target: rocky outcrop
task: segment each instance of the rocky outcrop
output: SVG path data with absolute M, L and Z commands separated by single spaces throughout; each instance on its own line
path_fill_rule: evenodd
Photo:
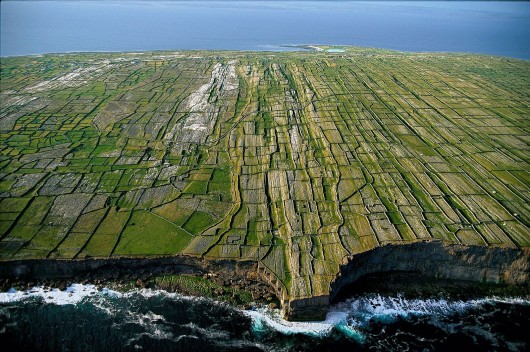
M 325 318 L 329 308 L 330 298 L 329 294 L 301 299 L 296 299 L 288 301 L 282 301 L 282 308 L 284 317 L 288 320 L 295 321 L 315 321 L 322 320 Z
M 391 244 L 375 248 L 369 251 L 357 254 L 346 258 L 336 278 L 331 284 L 330 295 L 292 300 L 284 305 L 284 312 L 287 318 L 293 320 L 311 320 L 324 318 L 330 303 L 340 292 L 344 288 L 369 275 L 396 272 L 407 272 L 416 273 L 429 277 L 478 282 L 499 283 L 504 283 L 508 285 L 527 285 L 530 281 L 530 249 L 525 248 L 520 249 L 497 247 L 473 246 L 466 246 L 444 243 L 440 241 L 428 241 L 409 244 Z

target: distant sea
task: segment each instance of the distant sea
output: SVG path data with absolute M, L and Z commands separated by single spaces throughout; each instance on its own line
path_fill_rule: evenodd
M 206 299 L 187 297 L 156 290 L 143 290 L 121 293 L 88 285 L 74 285 L 65 291 L 51 290 L 37 287 L 25 292 L 11 290 L 0 294 L 0 345 L 15 351 L 317 351 L 490 351 L 524 351 L 529 349 L 530 300 L 489 298 L 460 301 L 407 299 L 400 296 L 383 296 L 372 294 L 351 298 L 332 306 L 325 322 L 291 323 L 281 319 L 278 311 L 260 307 L 245 311 Z M 0 56 L 87 51 L 125 51 L 211 49 L 272 51 L 295 50 L 287 45 L 322 44 L 364 46 L 410 51 L 470 52 L 530 59 L 530 2 L 437 2 L 263 1 L 174 1 L 170 2 L 146 1 L 0 1 Z
M 158 50 L 210 49 L 274 51 L 294 50 L 283 45 L 322 44 L 364 46 L 417 52 L 430 51 L 480 53 L 530 59 L 530 2 L 392 1 L 176 1 L 1 1 L 0 56 L 87 51 L 135 51 Z

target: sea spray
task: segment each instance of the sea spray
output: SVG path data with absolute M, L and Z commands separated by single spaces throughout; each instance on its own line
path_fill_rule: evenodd
M 263 350 L 258 347 L 259 343 L 251 340 L 250 326 L 251 320 L 240 311 L 225 304 L 202 298 L 184 296 L 159 290 L 139 289 L 123 292 L 119 292 L 108 289 L 98 289 L 94 286 L 74 284 L 63 291 L 38 287 L 23 292 L 14 290 L 0 294 L 0 326 L 5 327 L 0 333 L 0 342 L 15 346 L 17 350 L 122 351 L 144 350 L 231 351 Z
M 243 311 L 209 299 L 185 296 L 160 290 L 138 289 L 122 292 L 90 285 L 73 284 L 63 291 L 41 287 L 35 287 L 26 291 L 11 290 L 0 294 L 0 343 L 14 345 L 18 350 L 125 351 L 141 350 L 212 351 L 287 351 L 377 350 L 422 349 L 439 350 L 453 347 L 510 350 L 523 350 L 527 347 L 525 337 L 529 329 L 530 301 L 522 298 L 484 298 L 471 300 L 409 299 L 403 296 L 390 296 L 371 294 L 355 297 L 333 305 L 324 321 L 316 322 L 290 322 L 283 319 L 279 310 L 256 306 L 253 310 Z
M 347 300 L 332 307 L 332 311 L 343 311 L 349 313 L 351 323 L 355 326 L 365 326 L 371 321 L 379 321 L 389 323 L 396 321 L 399 318 L 407 318 L 411 316 L 437 315 L 448 316 L 455 313 L 462 313 L 467 309 L 492 300 L 493 299 L 486 299 L 479 301 L 472 300 L 466 302 L 458 300 L 456 301 L 450 301 L 443 299 L 407 299 L 401 295 L 393 296 L 383 296 L 378 294 L 364 296 Z
M 25 291 L 19 291 L 12 288 L 6 292 L 0 292 L 0 303 L 6 303 L 19 301 L 33 298 L 38 298 L 42 299 L 44 303 L 57 304 L 57 305 L 72 304 L 76 304 L 86 297 L 87 297 L 97 294 L 113 295 L 118 293 L 108 289 L 104 289 L 101 293 L 94 285 L 73 284 L 62 291 L 56 288 L 46 288 L 42 286 L 34 287 Z
M 263 337 L 269 328 L 283 335 L 290 335 L 301 334 L 313 337 L 325 337 L 330 335 L 335 331 L 340 331 L 346 336 L 362 343 L 363 338 L 362 334 L 347 324 L 348 313 L 340 311 L 330 311 L 324 321 L 298 322 L 293 322 L 282 319 L 279 309 L 270 309 L 265 307 L 254 310 L 244 312 L 252 318 L 253 322 L 252 326 L 254 334 L 258 337 Z

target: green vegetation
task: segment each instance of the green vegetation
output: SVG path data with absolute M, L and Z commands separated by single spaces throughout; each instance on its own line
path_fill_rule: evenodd
M 115 255 L 145 255 L 146 252 L 156 255 L 179 253 L 188 245 L 192 238 L 191 235 L 169 221 L 146 211 L 138 211 L 133 214 L 122 234 L 121 238 L 114 252 Z
M 530 62 L 520 60 L 456 54 L 411 54 L 380 50 L 341 47 L 345 52 L 298 52 L 282 53 L 214 52 L 76 54 L 2 58 L 0 65 L 1 93 L 0 125 L 0 260 L 39 258 L 134 257 L 184 254 L 207 258 L 255 261 L 276 288 L 294 297 L 326 295 L 344 257 L 385 244 L 436 239 L 467 245 L 530 247 L 530 182 L 529 169 Z M 199 277 L 177 276 L 158 279 L 165 285 L 186 287 L 187 291 L 212 297 L 219 288 Z M 251 299 L 235 291 L 226 294 L 243 303 Z
M 227 287 L 220 285 L 213 280 L 194 275 L 180 274 L 182 275 L 171 275 L 155 277 L 154 282 L 156 286 L 173 292 L 179 292 L 195 296 L 211 298 L 238 305 L 250 304 L 254 301 L 250 292 L 243 287 Z
M 212 218 L 207 212 L 195 211 L 191 216 L 186 222 L 183 227 L 184 229 L 193 234 L 199 234 L 207 228 L 212 222 Z

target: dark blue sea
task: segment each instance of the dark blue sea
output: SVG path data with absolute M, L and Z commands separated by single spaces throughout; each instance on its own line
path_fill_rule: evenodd
M 484 298 L 471 300 L 419 299 L 407 299 L 401 296 L 383 296 L 375 294 L 360 295 L 332 306 L 325 321 L 298 323 L 284 321 L 277 310 L 257 307 L 250 310 L 242 310 L 204 298 L 189 297 L 163 291 L 144 289 L 122 293 L 89 285 L 75 284 L 62 291 L 37 287 L 25 292 L 12 290 L 6 293 L 0 293 L 0 346 L 10 346 L 10 351 L 184 351 L 449 351 L 524 351 L 529 349 L 530 313 L 530 301 L 519 299 Z
M 4 56 L 81 51 L 132 51 L 155 50 L 210 49 L 250 50 L 291 50 L 283 45 L 326 44 L 374 47 L 418 52 L 423 51 L 471 52 L 530 59 L 530 2 L 392 1 L 150 1 L 1 1 L 0 55 Z
M 359 351 L 522 351 L 530 350 L 530 300 L 487 297 L 472 300 L 418 299 L 370 294 L 352 297 L 332 307 L 325 322 L 292 323 L 282 320 L 278 311 L 260 307 L 245 311 L 206 299 L 187 297 L 162 291 L 140 290 L 121 293 L 86 285 L 73 285 L 65 291 L 49 290 L 37 287 L 27 292 L 12 291 L 0 294 L 0 347 L 10 346 L 10 351 Z M 274 51 L 295 50 L 287 45 L 325 44 L 375 47 L 409 51 L 471 52 L 530 59 L 530 2 L 442 2 L 256 1 L 127 1 L 0 1 L 0 55 L 5 56 L 82 51 L 118 51 L 216 49 Z

